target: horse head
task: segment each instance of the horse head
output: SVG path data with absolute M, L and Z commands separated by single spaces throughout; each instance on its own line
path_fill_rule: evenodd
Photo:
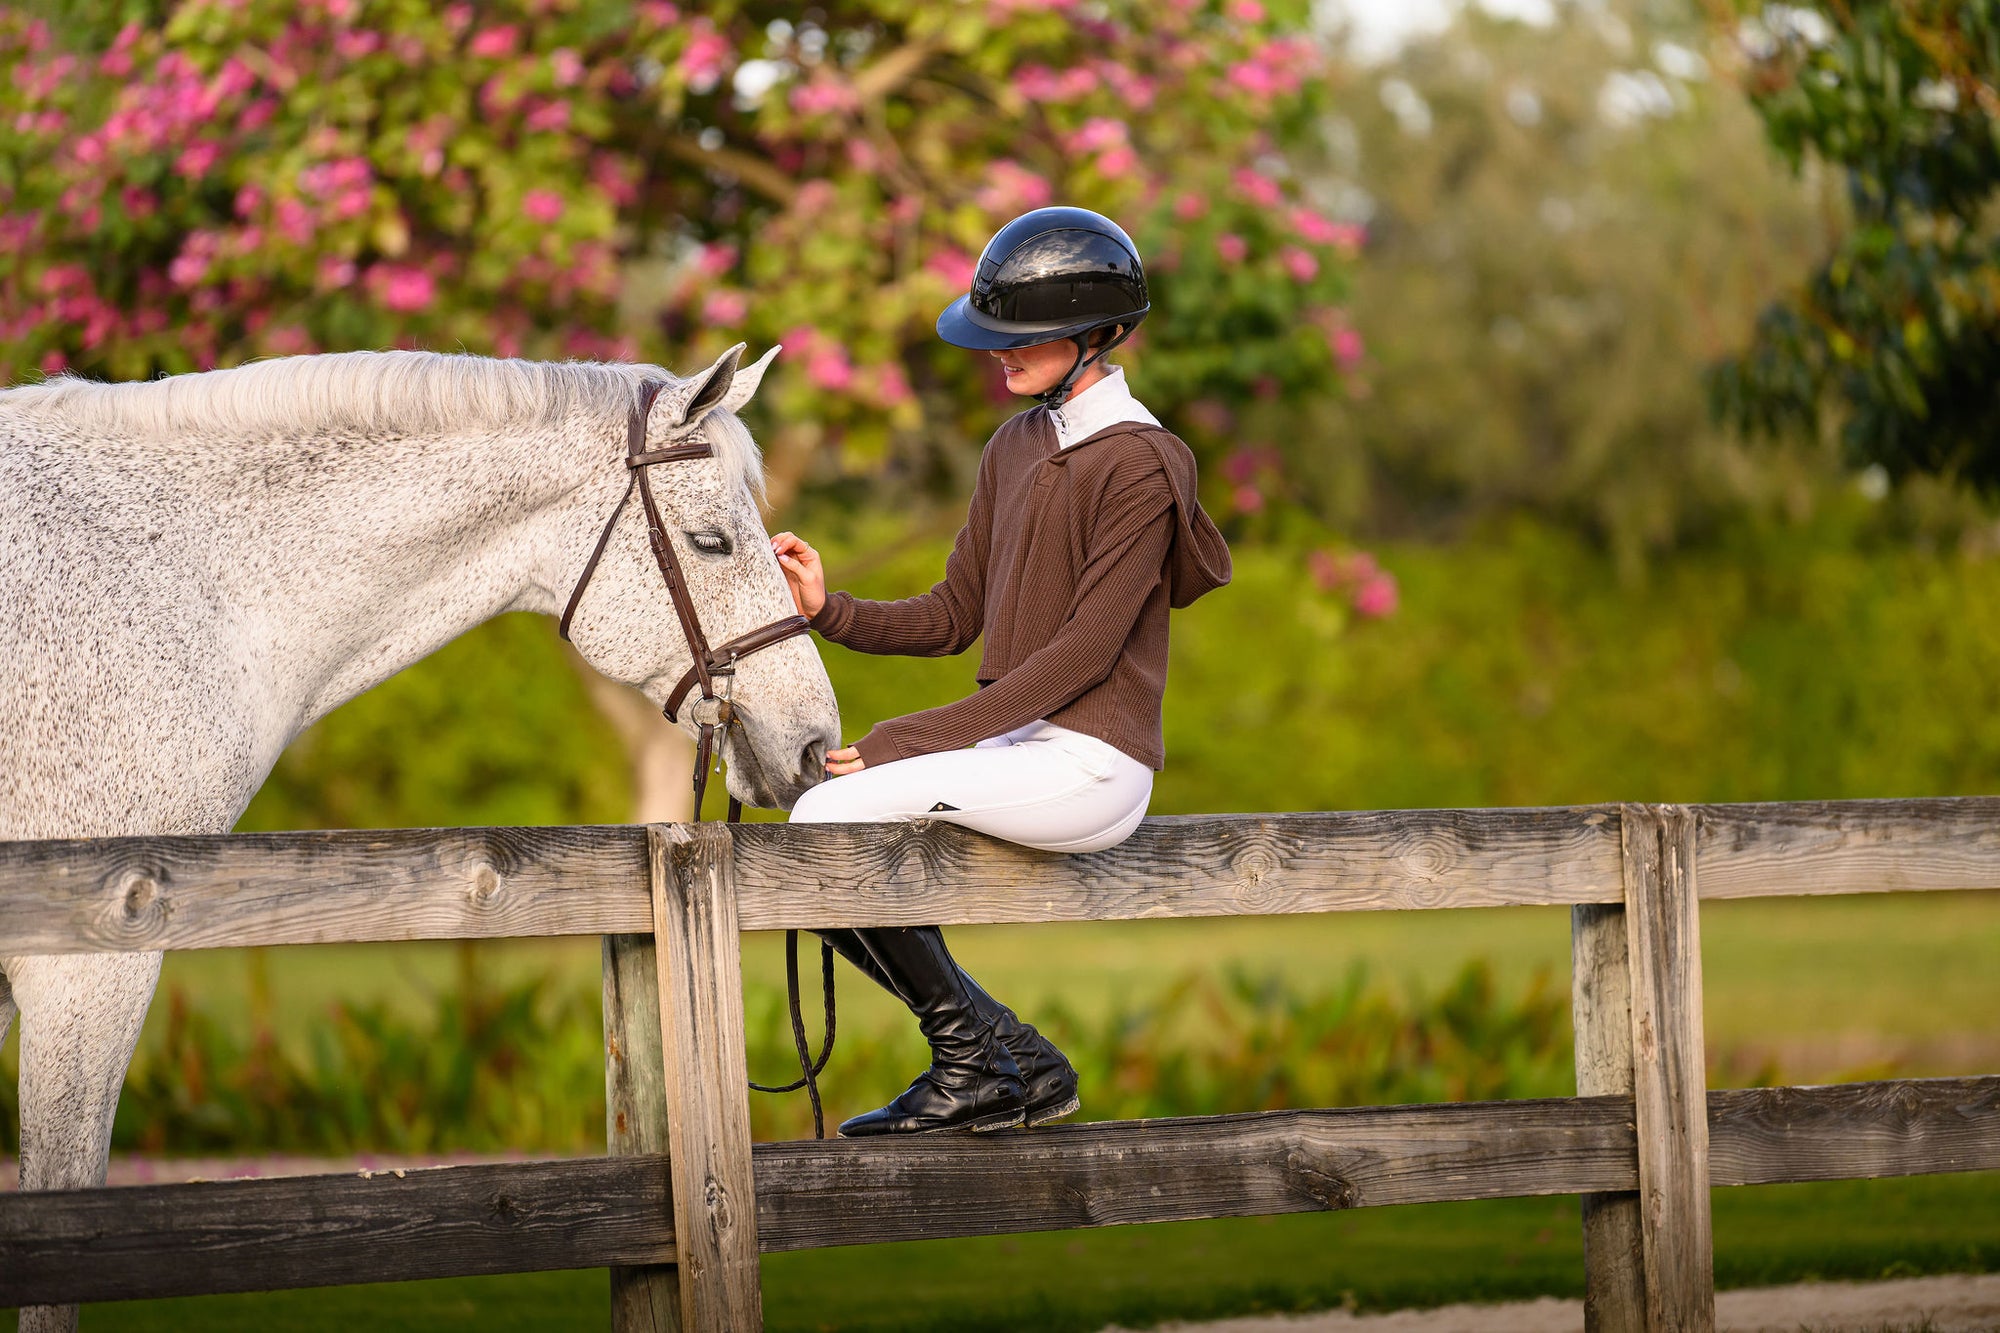
M 657 705 L 677 704 L 674 720 L 692 736 L 698 730 L 699 686 L 677 701 L 672 696 L 694 665 L 694 649 L 663 573 L 663 562 L 679 571 L 700 634 L 712 648 L 796 614 L 757 506 L 762 477 L 755 444 L 735 413 L 753 396 L 777 347 L 749 367 L 740 367 L 740 343 L 695 377 L 668 380 L 649 401 L 642 395 L 643 433 L 630 441 L 633 452 L 673 452 L 671 458 L 649 464 L 646 480 L 670 553 L 664 562 L 651 550 L 646 505 L 629 490 L 602 533 L 599 559 L 578 580 L 565 630 L 585 659 L 609 677 L 638 687 Z M 808 635 L 795 635 L 727 663 L 712 682 L 734 722 L 722 730 L 730 793 L 751 804 L 788 809 L 801 793 L 825 778 L 824 753 L 839 742 L 838 712 L 833 690 Z M 620 439 L 616 467 L 626 487 L 627 441 Z

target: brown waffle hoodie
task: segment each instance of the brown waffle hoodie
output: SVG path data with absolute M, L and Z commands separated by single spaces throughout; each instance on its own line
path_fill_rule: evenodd
M 926 593 L 895 601 L 862 600 L 834 590 L 811 623 L 826 639 L 861 652 L 921 656 L 956 655 L 984 635 L 977 692 L 957 702 L 884 721 L 855 744 L 868 766 L 965 746 L 1040 719 L 1100 738 L 1155 770 L 1165 763 L 1160 714 L 1168 664 L 1168 612 L 1229 581 L 1232 566 L 1226 543 L 1196 499 L 1196 462 L 1186 444 L 1163 427 L 1118 424 L 1063 449 L 1044 407 L 1012 417 L 993 437 L 983 454 L 967 520 L 946 563 L 945 577 Z

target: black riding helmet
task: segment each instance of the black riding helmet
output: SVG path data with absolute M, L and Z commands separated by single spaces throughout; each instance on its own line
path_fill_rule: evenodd
M 1009 222 L 987 243 L 979 258 L 969 294 L 959 297 L 937 317 L 938 336 L 954 345 L 975 350 L 1004 350 L 1068 338 L 1078 347 L 1075 364 L 1060 383 L 1037 399 L 1061 407 L 1080 373 L 1127 337 L 1150 309 L 1143 267 L 1132 239 L 1110 219 L 1086 209 L 1056 206 L 1033 210 Z M 1121 326 L 1119 332 L 1094 352 L 1089 346 L 1089 334 L 1111 324 Z

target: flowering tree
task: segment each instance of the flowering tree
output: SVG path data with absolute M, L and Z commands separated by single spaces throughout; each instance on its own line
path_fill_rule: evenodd
M 0 368 L 0 378 L 69 369 L 125 379 L 231 364 L 256 356 L 400 344 L 524 356 L 644 359 L 687 367 L 735 339 L 787 345 L 766 397 L 774 494 L 781 500 L 809 470 L 929 477 L 959 472 L 993 417 L 985 359 L 937 344 L 935 311 L 966 285 L 981 242 L 1010 215 L 1054 200 L 1099 208 L 1134 231 L 1156 279 L 1155 312 L 1135 344 L 1146 391 L 1200 447 L 1219 452 L 1300 445 L 1238 437 L 1237 404 L 1327 391 L 1362 350 L 1336 304 L 1360 233 L 1310 206 L 1290 167 L 1328 95 L 1305 1 L 996 0 L 960 5 L 844 0 L 814 10 L 730 0 L 686 12 L 663 0 L 531 0 L 434 6 L 409 0 L 84 0 L 54 26 L 18 7 L 0 8 Z M 1245 509 L 1265 497 L 1240 453 L 1231 492 Z

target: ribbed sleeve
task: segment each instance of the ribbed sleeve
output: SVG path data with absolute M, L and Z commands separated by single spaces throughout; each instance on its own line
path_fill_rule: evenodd
M 1073 586 L 1023 587 L 1016 592 L 1022 598 L 1053 595 L 1067 597 L 1067 613 L 1054 636 L 995 681 L 958 702 L 885 721 L 856 743 L 861 758 L 870 765 L 964 746 L 1048 716 L 1107 678 L 1125 647 L 1142 606 L 1163 577 L 1165 558 L 1174 537 L 1173 495 L 1164 475 L 1157 472 L 1112 493 L 1092 523 L 1091 541 Z
M 830 641 L 860 652 L 885 655 L 944 656 L 961 653 L 979 637 L 983 624 L 992 498 L 983 459 L 967 518 L 948 557 L 944 577 L 926 593 L 893 601 L 859 599 L 844 591 L 829 592 L 825 605 L 810 620 L 811 627 Z

